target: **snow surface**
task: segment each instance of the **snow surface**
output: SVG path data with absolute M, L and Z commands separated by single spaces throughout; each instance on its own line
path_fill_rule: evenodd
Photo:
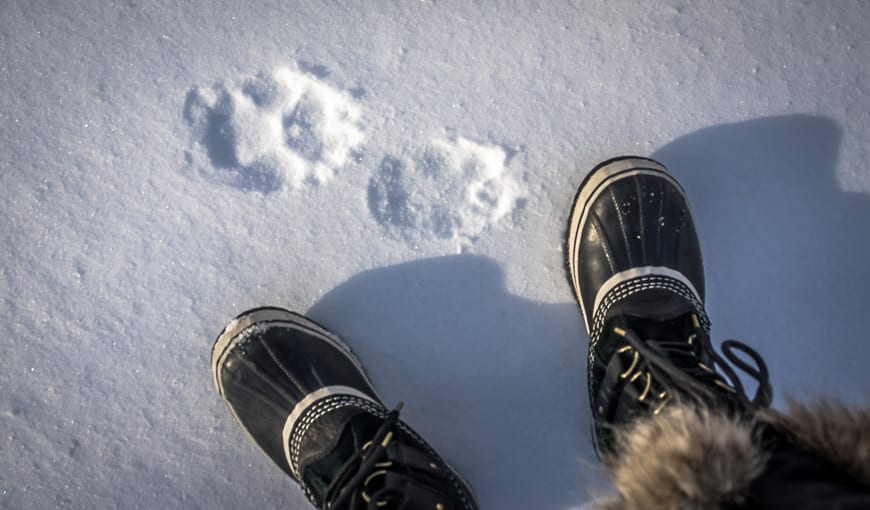
M 562 234 L 575 188 L 595 162 L 629 152 L 660 158 L 683 181 L 693 202 L 708 268 L 708 301 L 715 337 L 747 340 L 769 360 L 778 396 L 828 394 L 859 403 L 870 389 L 865 317 L 870 295 L 870 152 L 870 34 L 870 6 L 866 2 L 728 1 L 507 2 L 413 1 L 389 2 L 66 2 L 7 0 L 0 5 L 0 299 L 5 335 L 0 376 L 0 508 L 309 508 L 300 491 L 250 443 L 216 394 L 210 377 L 209 352 L 216 335 L 232 317 L 250 307 L 269 303 L 305 312 L 342 335 L 360 357 L 387 403 L 407 402 L 403 416 L 472 482 L 485 509 L 578 509 L 603 483 L 588 437 L 583 325 L 563 272 Z

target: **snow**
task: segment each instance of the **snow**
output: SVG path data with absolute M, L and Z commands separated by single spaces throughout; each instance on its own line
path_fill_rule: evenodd
M 358 124 L 361 110 L 348 93 L 335 89 L 307 74 L 281 66 L 272 73 L 242 79 L 237 83 L 223 84 L 210 89 L 196 88 L 189 94 L 185 114 L 192 127 L 196 142 L 187 156 L 189 162 L 218 181 L 245 190 L 259 191 L 264 193 L 326 183 L 346 163 L 351 152 L 365 140 Z
M 0 316 L 6 328 L 0 398 L 0 508 L 309 508 L 299 489 L 251 445 L 213 389 L 209 363 L 213 339 L 232 317 L 250 307 L 269 303 L 308 313 L 341 335 L 359 356 L 389 406 L 404 400 L 403 416 L 472 482 L 484 507 L 569 509 L 582 506 L 604 484 L 589 441 L 583 322 L 563 273 L 562 235 L 574 189 L 597 161 L 623 153 L 651 155 L 666 163 L 688 191 L 702 235 L 714 338 L 736 337 L 755 346 L 769 362 L 777 396 L 833 395 L 857 404 L 870 392 L 866 335 L 870 248 L 870 148 L 870 35 L 870 8 L 863 2 L 658 2 L 361 2 L 345 5 L 316 2 L 58 2 L 10 0 L 0 9 Z
M 412 245 L 419 237 L 457 240 L 460 253 L 465 248 L 465 240 L 472 242 L 506 216 L 518 212 L 524 202 L 522 187 L 506 168 L 507 153 L 501 147 L 476 143 L 461 137 L 451 140 L 433 139 L 425 148 L 418 150 L 409 158 L 385 157 L 369 184 L 368 191 L 369 207 L 375 220 L 384 225 L 396 236 L 406 238 Z

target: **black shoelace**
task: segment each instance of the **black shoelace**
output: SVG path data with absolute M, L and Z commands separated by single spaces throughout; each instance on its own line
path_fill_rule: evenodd
M 619 377 L 643 387 L 637 399 L 653 408 L 653 414 L 658 414 L 674 396 L 669 393 L 669 388 L 678 388 L 683 396 L 695 397 L 710 402 L 720 402 L 722 392 L 728 394 L 742 406 L 759 408 L 769 406 L 772 400 L 772 388 L 767 367 L 761 356 L 749 346 L 736 340 L 725 340 L 722 345 L 722 356 L 716 352 L 699 323 L 697 316 L 692 315 L 693 331 L 686 341 L 662 341 L 651 339 L 644 341 L 631 329 L 614 328 L 614 332 L 625 340 L 625 345 L 616 352 L 620 354 L 632 354 L 632 360 L 628 369 Z M 750 400 L 738 375 L 728 362 L 739 368 L 755 380 L 758 386 L 754 397 Z M 739 351 L 751 358 L 755 366 L 748 364 L 734 352 Z M 701 362 L 702 357 L 711 360 L 709 365 Z
M 326 489 L 324 500 L 324 509 L 361 508 L 360 504 L 364 503 L 367 510 L 383 510 L 387 508 L 402 508 L 414 497 L 395 488 L 377 487 L 377 478 L 390 472 L 401 474 L 405 470 L 387 447 L 393 440 L 402 404 L 400 404 L 388 414 L 372 439 L 353 455 L 342 467 Z M 374 487 L 373 493 L 367 492 Z

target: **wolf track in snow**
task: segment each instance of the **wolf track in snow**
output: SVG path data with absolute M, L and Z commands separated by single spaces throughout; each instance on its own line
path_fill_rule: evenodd
M 348 92 L 330 86 L 308 73 L 281 66 L 272 72 L 221 83 L 211 87 L 197 87 L 188 94 L 184 116 L 193 128 L 194 145 L 188 153 L 188 161 L 199 160 L 198 167 L 212 180 L 247 191 L 258 191 L 265 194 L 281 190 L 320 185 L 329 181 L 364 141 L 365 137 L 360 124 L 361 110 Z
M 447 139 L 436 139 L 407 158 L 386 156 L 369 182 L 368 203 L 373 217 L 396 236 L 413 243 L 418 237 L 472 242 L 489 227 L 512 217 L 514 212 L 523 205 L 525 193 L 520 181 L 510 167 L 508 153 L 499 145 L 480 144 L 462 137 Z

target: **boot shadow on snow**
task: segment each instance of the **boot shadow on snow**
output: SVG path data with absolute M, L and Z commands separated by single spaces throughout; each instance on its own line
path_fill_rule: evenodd
M 805 399 L 817 395 L 836 396 L 848 402 L 862 399 L 870 390 L 870 380 L 862 364 L 870 355 L 861 320 L 870 301 L 870 234 L 870 198 L 864 193 L 842 191 L 836 176 L 841 130 L 831 119 L 806 115 L 789 115 L 714 126 L 680 138 L 652 154 L 667 166 L 686 188 L 696 219 L 705 259 L 708 309 L 713 324 L 713 339 L 739 338 L 755 346 L 768 362 L 777 397 L 775 403 L 781 405 L 783 394 Z
M 345 339 L 366 367 L 369 375 L 388 408 L 404 400 L 403 417 L 472 484 L 484 507 L 565 509 L 586 498 L 584 486 L 594 485 L 591 478 L 598 475 L 589 438 L 588 402 L 585 387 L 585 335 L 579 309 L 575 303 L 550 304 L 531 301 L 511 294 L 505 289 L 502 271 L 492 259 L 471 255 L 458 255 L 416 261 L 359 273 L 331 291 L 306 313 Z

